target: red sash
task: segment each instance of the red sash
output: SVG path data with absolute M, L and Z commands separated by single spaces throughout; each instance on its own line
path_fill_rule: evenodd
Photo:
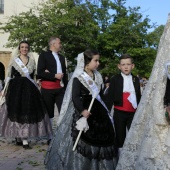
M 137 110 L 135 109 L 134 109 L 132 105 L 127 98 L 129 97 L 130 93 L 127 92 L 123 93 L 123 105 L 121 106 L 115 106 L 113 107 L 119 110 L 130 112 L 134 112 Z
M 45 89 L 55 89 L 62 88 L 60 84 L 60 80 L 57 79 L 56 81 L 43 81 L 45 80 L 41 81 L 41 87 Z

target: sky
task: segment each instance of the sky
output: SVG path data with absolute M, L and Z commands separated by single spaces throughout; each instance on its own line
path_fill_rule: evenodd
M 148 14 L 148 17 L 151 21 L 151 23 L 157 23 L 157 25 L 165 25 L 167 21 L 168 15 L 169 12 L 170 14 L 170 0 L 127 0 L 125 6 L 127 6 L 134 7 L 139 6 L 141 7 L 140 12 L 141 14 L 142 12 L 143 16 L 147 16 Z

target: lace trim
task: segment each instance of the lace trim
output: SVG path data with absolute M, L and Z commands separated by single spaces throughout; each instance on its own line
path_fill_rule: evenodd
M 30 57 L 28 62 L 26 66 L 28 68 L 29 74 L 33 73 L 33 72 L 36 68 L 35 60 L 31 57 Z M 12 62 L 11 66 L 10 67 L 14 66 L 13 67 L 23 76 L 21 77 L 25 77 L 25 76 L 22 70 L 15 61 L 16 58 L 19 58 L 17 57 L 15 57 Z
M 76 147 L 77 152 L 84 156 L 84 157 L 88 157 L 90 159 L 105 160 L 103 159 L 110 160 L 117 156 L 117 150 L 114 145 L 106 147 L 97 147 L 86 144 L 85 142 L 80 139 L 77 145 L 77 149 Z
M 63 101 L 61 110 L 59 118 L 57 122 L 57 126 L 59 126 L 63 118 L 67 111 L 69 105 L 72 99 L 72 93 L 71 91 L 73 90 L 70 91 L 71 88 L 72 90 L 72 84 L 73 78 L 72 76 L 71 80 L 70 80 L 65 93 Z M 95 78 L 95 82 L 99 89 L 100 89 L 103 82 L 103 80 L 101 74 L 97 71 L 94 72 Z M 75 77 L 77 77 L 83 72 L 79 71 L 81 72 L 77 72 L 79 73 L 74 76 Z M 88 88 L 86 83 L 85 87 L 90 90 L 89 87 Z
M 167 77 L 165 69 L 165 63 L 170 60 L 170 14 L 168 20 L 168 21 L 165 27 L 164 32 L 160 40 L 157 56 L 149 81 L 146 86 L 141 99 L 140 103 L 136 112 L 129 132 L 125 141 L 123 149 L 120 156 L 118 165 L 116 170 L 128 169 L 131 170 L 137 169 L 141 170 L 152 169 L 157 169 L 166 170 L 170 169 L 169 160 L 170 156 L 169 153 L 170 149 L 167 143 L 170 144 L 170 140 L 169 135 L 170 127 L 166 121 L 165 117 L 164 98 L 165 91 L 166 87 Z
M 101 74 L 96 71 L 95 73 L 94 71 L 95 78 L 94 82 L 95 82 L 99 90 L 100 91 L 102 83 L 103 83 L 103 80 Z M 91 88 L 89 88 L 89 86 L 82 76 L 80 75 L 77 77 L 80 81 L 90 92 L 91 95 L 92 93 Z

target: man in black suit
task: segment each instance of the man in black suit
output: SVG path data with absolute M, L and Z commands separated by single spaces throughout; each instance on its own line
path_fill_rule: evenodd
M 49 40 L 49 50 L 47 51 L 43 51 L 40 55 L 38 60 L 37 77 L 37 78 L 41 79 L 41 92 L 51 121 L 54 116 L 54 104 L 56 103 L 59 113 L 60 111 L 67 83 L 66 66 L 65 57 L 58 53 L 61 51 L 62 45 L 60 39 L 56 37 L 51 37 Z

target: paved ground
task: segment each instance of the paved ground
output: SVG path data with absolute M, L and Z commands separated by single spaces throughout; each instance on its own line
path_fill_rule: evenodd
M 48 145 L 46 144 L 47 140 L 45 139 L 40 139 L 34 140 L 36 139 L 31 139 L 31 143 L 32 149 L 30 150 L 26 150 L 21 146 L 16 146 L 14 140 L 8 139 L 8 140 L 4 138 L 0 137 L 0 170 L 45 170 L 44 162 L 44 158 Z
M 30 139 L 30 144 L 32 148 L 31 150 L 26 150 L 21 146 L 16 146 L 15 144 L 15 140 L 13 139 L 6 139 L 2 137 L 0 137 L 0 170 L 45 170 L 44 162 L 44 158 L 46 151 L 48 147 L 46 138 Z M 55 122 L 53 122 L 53 128 L 54 130 L 56 126 L 56 122 L 58 118 L 58 113 L 55 107 Z

